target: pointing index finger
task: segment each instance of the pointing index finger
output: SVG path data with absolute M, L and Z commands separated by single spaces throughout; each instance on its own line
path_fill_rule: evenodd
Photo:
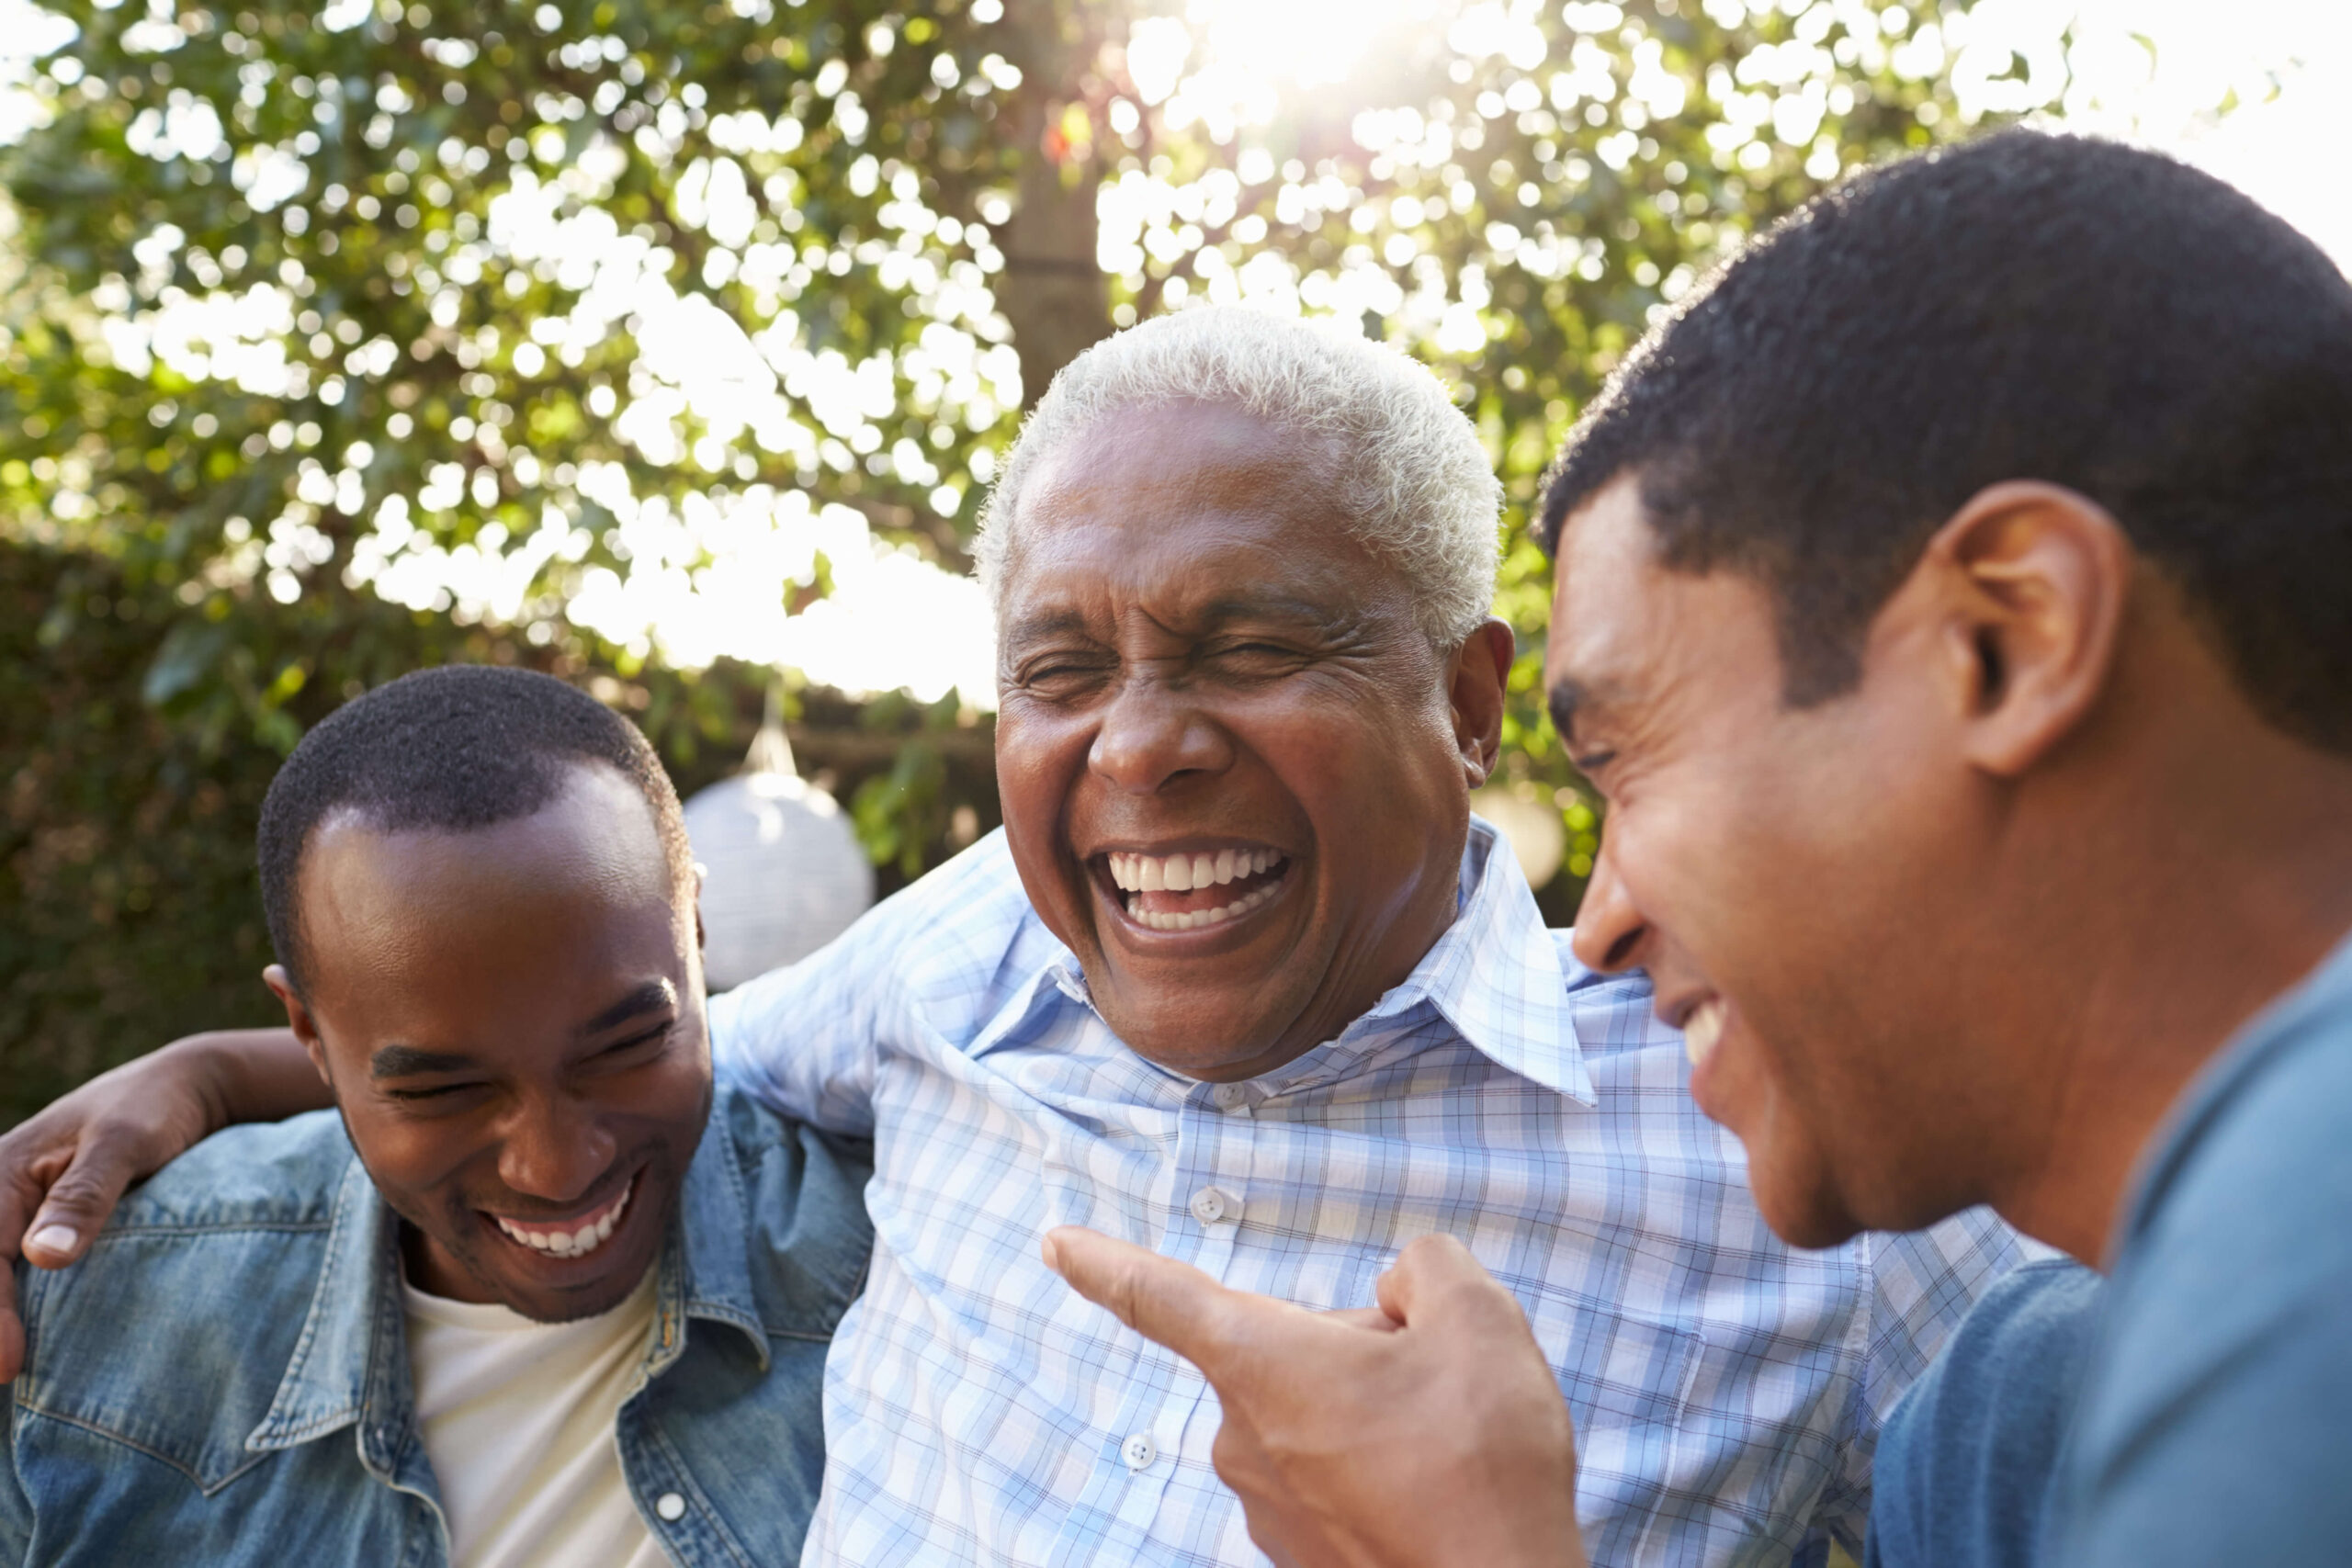
M 1236 1332 L 1251 1300 L 1224 1287 L 1196 1269 L 1082 1227 L 1063 1225 L 1047 1233 L 1043 1245 L 1044 1259 L 1081 1295 L 1114 1313 L 1130 1327 L 1193 1361 L 1214 1382 L 1238 1348 Z

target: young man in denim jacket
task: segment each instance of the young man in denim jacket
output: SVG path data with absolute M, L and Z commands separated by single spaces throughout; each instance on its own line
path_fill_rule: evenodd
M 81 1263 L 54 1274 L 18 1270 L 28 1362 L 0 1409 L 0 1561 L 47 1563 L 703 1564 L 796 1562 L 822 1477 L 820 1385 L 828 1340 L 863 1280 L 872 1239 L 860 1198 L 865 1157 L 712 1086 L 691 870 L 676 797 L 641 735 L 594 701 L 549 677 L 454 667 L 414 674 L 352 702 L 308 736 L 271 787 L 259 840 L 264 896 L 280 963 L 266 974 L 338 1109 L 206 1141 L 129 1197 Z

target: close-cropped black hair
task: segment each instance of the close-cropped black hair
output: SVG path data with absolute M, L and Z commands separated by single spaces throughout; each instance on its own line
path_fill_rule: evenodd
M 2309 239 L 2233 187 L 2163 155 L 2092 139 L 2012 130 L 1871 170 L 1814 199 L 1731 263 L 1628 359 L 1581 422 L 1550 478 L 1536 536 L 1550 552 L 1565 520 L 1619 475 L 1632 475 L 1665 563 L 1692 572 L 1723 566 L 1752 574 L 1776 596 L 1788 702 L 1804 706 L 1852 688 L 1869 621 L 1914 567 L 1933 532 L 1979 490 L 2006 479 L 2039 479 L 2075 489 L 2113 513 L 2139 552 L 2184 593 L 2248 699 L 2277 727 L 2336 753 L 2352 750 L 2352 283 Z
M 256 849 L 266 914 L 274 948 L 299 994 L 303 988 L 305 952 L 298 894 L 300 863 L 312 833 L 329 814 L 348 807 L 379 830 L 471 830 L 529 816 L 559 796 L 571 770 L 583 763 L 608 764 L 639 788 L 651 809 L 673 875 L 681 886 L 691 886 L 691 856 L 675 790 L 648 741 L 633 725 L 583 692 L 550 676 L 513 669 L 460 664 L 413 672 L 349 701 L 309 731 L 276 775 L 263 803 Z

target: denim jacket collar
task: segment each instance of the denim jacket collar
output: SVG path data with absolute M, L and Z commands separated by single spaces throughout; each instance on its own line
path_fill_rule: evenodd
M 248 1451 L 264 1452 L 295 1447 L 364 1419 L 361 1446 L 388 1470 L 412 1421 L 413 1405 L 399 1269 L 398 1219 L 379 1193 L 356 1156 L 350 1160 L 337 1190 L 326 1253 L 297 1346 L 268 1413 L 245 1440 Z M 724 1129 L 714 1117 L 688 1167 L 679 1211 L 659 1264 L 657 1328 L 646 1372 L 657 1377 L 684 1353 L 686 1320 L 699 1316 L 744 1334 L 763 1371 L 769 1366 L 769 1348 L 744 1254 L 752 1219 L 748 1199 Z

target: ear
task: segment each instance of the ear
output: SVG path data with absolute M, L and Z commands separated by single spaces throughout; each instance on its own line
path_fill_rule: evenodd
M 323 1043 L 313 1014 L 295 988 L 288 972 L 281 964 L 271 964 L 262 973 L 265 982 L 285 1008 L 289 1028 L 303 1046 L 322 1081 L 333 1089 L 333 1080 L 327 1067 Z
M 1470 788 L 1483 784 L 1495 768 L 1499 752 L 1501 726 L 1509 679 L 1516 648 L 1510 625 L 1491 616 L 1475 629 L 1453 656 L 1448 672 L 1450 706 L 1456 741 Z
M 2098 504 L 2071 489 L 2040 481 L 2010 480 L 1978 492 L 1937 533 L 1923 560 L 1955 591 L 1943 634 L 1969 728 L 1962 750 L 1970 762 L 1996 776 L 2015 777 L 2030 769 L 2079 727 L 2109 685 L 2135 568 L 2135 553 L 2122 527 Z

